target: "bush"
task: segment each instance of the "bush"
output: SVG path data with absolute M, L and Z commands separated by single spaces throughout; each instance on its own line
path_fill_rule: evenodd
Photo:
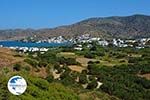
M 68 58 L 61 57 L 57 58 L 59 63 L 61 64 L 72 65 L 79 65 L 79 63 L 77 62 L 75 58 Z
M 89 52 L 88 52 L 84 54 L 84 57 L 89 58 L 95 58 L 95 55 Z
M 74 78 L 69 75 L 65 77 L 61 80 L 61 83 L 66 86 L 70 86 L 74 84 L 75 84 L 75 82 Z
M 17 64 L 14 65 L 13 70 L 18 71 L 22 70 L 21 69 L 21 65 L 17 63 Z
M 88 64 L 99 64 L 101 62 L 99 61 L 89 61 Z
M 116 58 L 120 58 L 118 59 L 126 57 L 127 55 L 122 53 L 118 53 L 116 56 Z
M 38 64 L 39 67 L 46 67 L 48 64 L 46 62 L 42 61 L 41 60 Z
M 93 89 L 97 87 L 97 85 L 98 85 L 96 80 L 94 81 L 93 81 L 88 84 L 87 89 Z
M 48 75 L 46 78 L 46 79 L 49 83 L 53 82 L 54 79 L 52 75 Z
M 105 56 L 105 54 L 106 53 L 97 51 L 96 54 L 98 56 L 102 56 L 100 57 Z
M 88 68 L 88 73 L 94 75 L 100 74 L 99 73 L 99 66 L 96 64 L 89 64 L 87 68 Z
M 122 63 L 127 62 L 125 60 L 121 60 L 118 62 Z
M 29 71 L 32 69 L 28 66 L 26 66 L 25 65 L 24 70 Z
M 79 83 L 84 84 L 88 83 L 86 75 L 82 74 L 79 76 Z
M 37 79 L 32 80 L 34 81 L 34 85 L 38 87 L 43 90 L 48 90 L 49 85 L 47 81 L 43 79 L 38 78 L 40 79 L 35 78 Z
M 30 59 L 25 59 L 24 61 L 31 65 L 33 67 L 37 68 L 38 64 L 38 62 L 34 60 Z

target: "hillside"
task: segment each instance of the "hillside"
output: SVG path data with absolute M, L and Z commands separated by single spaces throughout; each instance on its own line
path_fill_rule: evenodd
M 1 68 L 2 67 L 11 66 L 16 63 L 18 63 L 23 61 L 23 58 L 22 58 L 16 55 L 18 54 L 14 51 L 7 48 L 0 48 L 0 70 Z
M 115 17 L 95 18 L 90 18 L 74 24 L 66 26 L 62 26 L 54 28 L 40 29 L 36 30 L 32 29 L 18 29 L 10 30 L 12 29 L 6 30 L 0 30 L 0 40 L 19 40 L 25 38 L 32 37 L 36 37 L 36 39 L 44 39 L 55 36 L 59 36 L 61 35 L 67 38 L 77 36 L 83 34 L 89 34 L 92 36 L 98 36 L 104 38 L 120 37 L 121 38 L 137 38 L 150 37 L 150 16 L 142 15 L 133 15 L 131 16 L 120 17 L 114 16 Z
M 69 56 L 71 57 L 73 53 L 73 55 L 78 56 L 74 53 L 62 52 L 61 49 L 50 50 L 44 54 L 37 53 L 35 52 L 33 53 L 29 52 L 31 53 L 22 54 L 10 49 L 6 48 L 0 48 L 0 76 L 0 100 L 121 100 L 115 96 L 109 94 L 102 91 L 98 91 L 85 89 L 82 86 L 82 84 L 78 84 L 75 79 L 82 73 L 77 71 L 79 70 L 73 70 L 79 67 L 76 65 L 73 65 L 77 67 L 75 68 L 70 68 L 73 66 L 64 66 L 63 62 L 64 63 L 73 64 L 79 64 L 73 59 L 75 58 L 68 58 Z M 25 93 L 19 96 L 16 96 L 10 93 L 7 88 L 7 83 L 10 77 L 14 76 L 15 75 L 19 75 L 23 76 L 26 80 L 28 84 L 28 85 L 27 89 Z M 55 77 L 52 73 L 56 73 L 54 72 L 58 70 L 57 75 L 60 74 L 61 81 L 57 78 L 56 80 Z M 59 71 L 63 71 L 61 70 L 66 70 L 65 73 L 59 73 Z M 59 65 L 57 64 L 62 63 L 62 67 L 59 66 Z M 55 70 L 52 69 L 54 68 Z M 76 76 L 71 76 L 74 75 Z
M 0 93 L 0 100 L 149 100 L 150 96 L 150 82 L 149 78 L 150 72 L 150 48 L 137 49 L 129 47 L 124 48 L 112 47 L 111 46 L 107 47 L 102 47 L 98 45 L 93 43 L 93 47 L 87 47 L 87 44 L 83 44 L 84 49 L 82 51 L 74 50 L 73 47 L 68 47 L 52 48 L 43 54 L 44 53 L 38 52 L 29 52 L 23 53 L 12 50 L 5 48 L 0 48 Z M 10 77 L 15 75 L 19 75 L 25 78 L 28 84 L 27 89 L 25 93 L 19 96 L 12 95 L 7 88 L 7 83 Z

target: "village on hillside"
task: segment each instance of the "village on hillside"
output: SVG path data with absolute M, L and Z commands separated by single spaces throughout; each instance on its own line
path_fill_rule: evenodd
M 41 40 L 35 41 L 33 37 L 30 38 L 30 41 L 26 39 L 25 39 L 20 42 L 34 42 L 38 44 L 41 43 L 68 43 L 73 44 L 73 48 L 76 50 L 81 50 L 84 48 L 82 48 L 84 43 L 87 43 L 88 44 L 87 47 L 91 47 L 92 46 L 91 44 L 92 42 L 96 42 L 98 45 L 103 46 L 107 46 L 124 47 L 131 47 L 139 49 L 144 48 L 150 47 L 150 38 L 146 38 L 134 39 L 121 39 L 117 38 L 109 39 L 104 39 L 97 37 L 92 37 L 88 34 L 83 34 L 85 35 L 78 36 L 74 38 L 68 39 L 66 39 L 62 36 L 60 36 L 47 39 L 49 40 L 44 39 L 46 40 Z M 12 47 L 8 47 L 8 48 L 24 52 L 31 51 L 29 52 L 41 51 L 39 52 L 44 52 L 48 51 L 48 47 L 24 47 L 14 46 L 16 47 L 10 46 Z M 3 47 L 3 45 L 0 45 L 0 47 Z

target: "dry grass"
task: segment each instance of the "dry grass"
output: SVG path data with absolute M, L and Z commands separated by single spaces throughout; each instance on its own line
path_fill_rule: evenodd
M 77 57 L 76 60 L 78 62 L 83 66 L 86 67 L 88 66 L 88 62 L 91 61 L 98 61 L 95 59 L 91 59 L 83 57 Z
M 31 72 L 30 70 L 30 75 L 35 76 L 41 77 L 42 78 L 46 78 L 47 77 L 47 73 L 45 68 L 43 67 L 36 69 L 32 68 Z M 39 71 L 36 71 L 37 70 Z
M 73 71 L 75 71 L 81 73 L 82 71 L 82 70 L 86 69 L 82 67 L 77 65 L 69 65 L 71 66 L 67 66 Z
M 148 73 L 146 74 L 138 75 L 139 77 L 146 78 L 146 79 L 150 80 L 150 73 Z
M 0 48 L 0 67 L 9 66 L 10 66 L 18 62 L 24 61 L 23 60 L 23 58 L 19 57 L 14 57 L 14 53 L 15 54 L 17 53 L 7 48 Z
M 68 58 L 75 58 L 76 57 L 75 53 L 69 52 L 62 52 L 57 54 L 58 56 L 62 56 Z
M 70 52 L 62 52 L 57 55 L 58 56 L 62 56 L 66 58 L 75 58 L 77 62 L 78 62 L 82 65 L 80 66 L 87 67 L 88 66 L 88 62 L 91 61 L 100 61 L 100 64 L 103 65 L 112 67 L 113 66 L 123 64 L 127 64 L 127 61 L 124 59 L 116 59 L 114 60 L 113 58 L 109 58 L 107 57 L 100 60 L 99 58 L 92 59 L 86 58 L 83 56 L 79 56 L 74 53 Z M 125 62 L 120 62 L 120 60 L 125 60 Z

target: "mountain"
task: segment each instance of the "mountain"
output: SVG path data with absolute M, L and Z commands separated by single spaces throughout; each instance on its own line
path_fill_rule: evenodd
M 78 36 L 84 34 L 89 34 L 92 36 L 97 36 L 103 38 L 137 38 L 150 37 L 150 16 L 144 15 L 134 15 L 130 16 L 126 16 L 122 17 L 115 16 L 111 17 L 95 18 L 90 18 L 74 24 L 65 26 L 62 26 L 54 28 L 40 29 L 36 30 L 32 29 L 20 29 L 10 30 L 12 29 L 6 30 L 0 30 L 0 40 L 19 40 L 25 38 L 32 37 L 36 36 L 37 39 L 46 39 L 50 37 L 59 36 L 63 36 L 67 38 Z

